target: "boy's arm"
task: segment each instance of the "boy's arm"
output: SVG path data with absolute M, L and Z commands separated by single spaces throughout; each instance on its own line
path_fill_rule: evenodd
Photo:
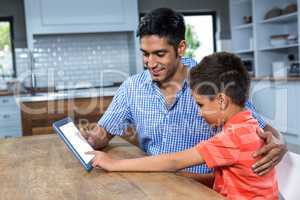
M 96 155 L 92 161 L 92 167 L 100 167 L 106 170 L 111 171 L 175 171 L 191 166 L 203 163 L 205 162 L 199 152 L 194 148 L 190 148 L 190 149 L 180 152 L 173 153 L 169 154 L 163 154 L 155 156 L 150 156 L 132 159 L 127 159 L 117 160 L 110 157 L 110 156 L 103 152 L 97 151 L 93 151 L 87 153 Z

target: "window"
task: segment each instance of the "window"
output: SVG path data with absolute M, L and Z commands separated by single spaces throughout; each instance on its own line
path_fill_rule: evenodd
M 13 29 L 12 31 L 13 23 L 13 18 L 11 17 L 0 17 L 0 76 L 4 79 L 8 79 L 16 76 L 15 69 L 15 57 L 14 53 L 13 36 Z
M 204 56 L 208 55 L 216 51 L 216 46 L 215 33 L 216 29 L 215 23 L 216 25 L 215 18 L 215 12 L 208 12 L 202 13 L 204 12 L 194 13 L 183 13 L 186 25 L 186 39 L 188 47 L 185 56 L 194 58 L 198 62 L 200 62 Z

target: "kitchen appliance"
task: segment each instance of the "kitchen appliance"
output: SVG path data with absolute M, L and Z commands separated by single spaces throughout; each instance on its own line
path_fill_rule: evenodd
M 277 62 L 273 62 L 272 65 L 272 73 L 274 78 L 279 78 L 286 77 L 287 75 L 287 70 L 286 63 L 282 61 L 275 61 Z
M 299 61 L 297 61 L 295 60 L 295 56 L 293 54 L 289 54 L 288 57 L 289 63 L 288 76 L 292 77 L 299 76 L 300 76 L 300 68 Z
M 243 20 L 244 24 L 247 24 L 252 23 L 252 16 L 243 16 Z
M 242 60 L 243 64 L 247 70 L 250 76 L 254 76 L 254 72 L 253 59 L 249 59 L 251 58 L 247 59 L 244 59 Z
M 288 76 L 293 76 L 291 77 L 296 76 L 300 76 L 300 69 L 299 62 L 296 62 L 292 64 L 292 66 L 291 64 L 288 72 Z

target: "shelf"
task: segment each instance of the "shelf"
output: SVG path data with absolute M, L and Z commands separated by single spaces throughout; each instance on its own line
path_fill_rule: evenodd
M 261 21 L 260 23 L 262 24 L 271 23 L 283 23 L 297 21 L 297 12 L 289 14 L 286 15 L 283 15 L 276 17 Z
M 247 29 L 251 29 L 253 26 L 253 25 L 251 22 L 250 24 L 246 24 L 240 25 L 234 27 L 235 30 Z
M 292 48 L 297 47 L 300 45 L 298 44 L 287 44 L 289 45 L 278 46 L 274 47 L 276 46 L 272 46 L 259 49 L 261 51 L 267 51 L 278 50 Z
M 300 77 L 277 77 L 267 76 L 264 76 L 260 77 L 252 77 L 251 80 L 256 81 L 300 81 Z
M 232 3 L 235 5 L 246 3 L 251 3 L 251 0 L 236 0 Z
M 253 53 L 254 52 L 253 49 L 245 49 L 243 50 L 238 50 L 234 51 L 234 53 L 239 54 L 244 54 Z

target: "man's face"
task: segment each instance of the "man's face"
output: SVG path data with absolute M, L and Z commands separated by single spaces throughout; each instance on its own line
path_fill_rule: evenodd
M 148 36 L 143 36 L 141 39 L 141 50 L 143 53 L 143 60 L 144 64 L 148 69 L 150 73 L 153 80 L 162 83 L 170 81 L 176 72 L 180 65 L 181 60 L 178 55 L 182 53 L 177 49 L 177 53 L 173 46 L 169 44 L 167 38 L 163 37 L 159 37 L 155 35 Z

